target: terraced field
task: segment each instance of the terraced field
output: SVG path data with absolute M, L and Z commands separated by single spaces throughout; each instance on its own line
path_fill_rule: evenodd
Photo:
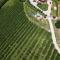
M 18 1 L 20 0 L 9 0 L 0 10 L 0 60 L 60 60 L 60 56 L 54 48 L 51 38 L 51 34 L 46 31 L 42 29 L 38 26 L 30 22 L 26 16 L 24 12 L 23 3 L 23 2 Z

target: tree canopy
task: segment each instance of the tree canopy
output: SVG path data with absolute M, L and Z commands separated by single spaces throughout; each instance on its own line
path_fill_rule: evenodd
M 60 20 L 55 23 L 56 28 L 60 29 Z

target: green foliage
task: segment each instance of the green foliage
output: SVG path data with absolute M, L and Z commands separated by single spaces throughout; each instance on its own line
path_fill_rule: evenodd
M 25 2 L 27 0 L 20 0 L 20 2 Z
M 60 29 L 60 20 L 58 20 L 55 24 L 56 28 Z
M 60 0 L 51 0 L 56 3 Z
M 41 9 L 46 11 L 48 8 L 47 2 L 46 4 L 38 4 L 38 5 Z
M 48 59 L 46 60 L 51 60 L 52 57 L 52 60 L 60 60 L 60 55 L 56 52 L 54 51 L 57 51 L 52 49 L 55 47 L 51 47 L 54 45 L 52 45 L 52 41 L 50 35 L 51 34 L 37 26 L 29 21 L 26 16 L 24 11 L 23 4 L 23 3 L 16 0 L 12 1 L 14 0 L 8 0 L 10 1 L 6 3 L 3 8 L 0 9 L 0 60 L 21 60 L 25 59 L 26 60 L 28 57 L 28 60 L 44 60 Z M 52 52 L 53 51 L 53 54 Z M 55 55 L 54 53 L 55 52 Z
M 9 0 L 0 0 L 0 9 L 5 3 Z

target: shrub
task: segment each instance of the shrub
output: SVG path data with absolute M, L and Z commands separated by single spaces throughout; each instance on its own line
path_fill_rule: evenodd
M 58 20 L 55 24 L 56 28 L 60 29 L 60 20 Z

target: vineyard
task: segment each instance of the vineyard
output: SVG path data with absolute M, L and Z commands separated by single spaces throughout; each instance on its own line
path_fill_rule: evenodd
M 52 42 L 51 35 L 51 34 L 40 27 L 36 25 L 30 21 L 28 19 L 25 14 L 24 10 L 24 6 L 23 3 L 25 3 L 20 1 L 20 0 L 10 0 L 8 1 L 4 4 L 0 10 L 0 60 L 60 60 L 60 56 L 54 48 L 54 46 Z

